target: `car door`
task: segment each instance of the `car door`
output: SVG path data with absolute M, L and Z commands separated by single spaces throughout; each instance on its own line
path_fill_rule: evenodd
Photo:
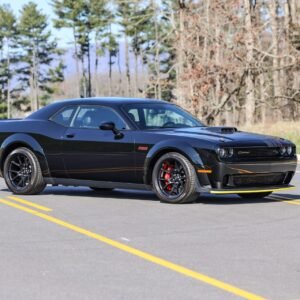
M 112 108 L 103 106 L 85 105 L 80 107 L 70 126 L 65 133 L 63 141 L 63 156 L 66 172 L 69 178 L 84 180 L 124 182 L 135 182 L 135 171 L 134 142 L 133 135 L 128 126 L 119 114 Z M 123 138 L 117 138 L 115 134 L 111 131 L 102 130 L 98 127 L 105 122 L 114 122 L 116 126 L 123 134 Z
M 42 125 L 38 130 L 47 133 L 47 136 L 38 134 L 40 135 L 35 136 L 35 139 L 42 145 L 47 158 L 48 168 L 49 166 L 50 173 L 47 177 L 51 175 L 51 177 L 56 178 L 66 178 L 67 176 L 64 165 L 62 148 L 63 150 L 63 140 L 67 129 L 70 125 L 72 120 L 74 117 L 78 107 L 74 105 L 66 106 L 61 109 L 49 118 L 49 123 L 40 124 Z

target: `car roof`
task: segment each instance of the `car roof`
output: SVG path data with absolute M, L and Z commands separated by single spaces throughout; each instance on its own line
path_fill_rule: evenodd
M 102 105 L 117 106 L 125 104 L 136 104 L 140 103 L 159 104 L 168 103 L 168 102 L 161 100 L 146 98 L 136 98 L 114 97 L 92 97 L 90 98 L 86 98 L 68 99 L 59 101 L 55 101 L 28 116 L 27 119 L 47 119 L 60 109 L 66 106 L 79 105 Z

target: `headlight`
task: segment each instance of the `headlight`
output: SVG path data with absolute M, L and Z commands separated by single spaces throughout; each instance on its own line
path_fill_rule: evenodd
M 293 153 L 293 149 L 292 146 L 288 146 L 287 148 L 286 146 L 286 151 L 287 155 L 291 155 Z
M 233 156 L 234 152 L 233 148 L 219 148 L 217 151 L 219 158 L 228 158 Z
M 292 146 L 281 146 L 279 152 L 280 150 L 280 155 L 283 156 L 291 156 L 294 152 L 294 150 Z
M 280 153 L 282 156 L 285 155 L 286 151 L 286 146 L 285 148 L 284 146 L 280 148 Z
M 220 158 L 225 158 L 226 156 L 226 150 L 224 148 L 220 148 L 219 150 L 218 148 L 218 153 Z

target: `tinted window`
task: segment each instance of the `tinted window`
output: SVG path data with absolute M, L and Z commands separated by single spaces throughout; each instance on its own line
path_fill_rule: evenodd
M 52 122 L 53 120 L 54 122 L 67 127 L 69 126 L 72 119 L 74 115 L 76 108 L 77 107 L 67 107 L 61 110 L 52 117 L 51 118 Z
M 168 128 L 198 127 L 203 126 L 198 120 L 191 115 L 185 111 L 174 105 L 164 104 L 131 104 L 124 107 L 130 119 L 132 119 L 140 128 L 145 129 Z
M 102 123 L 107 122 L 114 122 L 116 126 L 116 128 L 121 129 L 126 129 L 127 127 L 123 120 L 122 120 L 118 114 L 111 109 L 110 108 L 102 107 L 84 106 L 86 107 L 81 107 L 79 112 L 72 127 L 82 128 L 99 129 L 99 127 Z

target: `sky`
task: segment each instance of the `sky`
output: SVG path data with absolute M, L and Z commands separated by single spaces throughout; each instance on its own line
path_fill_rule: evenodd
M 53 32 L 54 36 L 58 38 L 59 40 L 59 45 L 62 47 L 69 47 L 70 44 L 72 40 L 71 31 L 68 29 L 57 29 L 53 28 L 52 24 L 52 20 L 55 16 L 53 12 L 53 10 L 50 4 L 49 5 L 50 0 L 31 0 L 33 2 L 37 3 L 39 8 L 39 9 L 43 10 L 41 11 L 48 16 L 50 25 L 49 28 Z M 29 2 L 30 0 L 0 0 L 0 5 L 5 4 L 9 4 L 17 16 L 19 16 L 20 11 L 23 5 Z

